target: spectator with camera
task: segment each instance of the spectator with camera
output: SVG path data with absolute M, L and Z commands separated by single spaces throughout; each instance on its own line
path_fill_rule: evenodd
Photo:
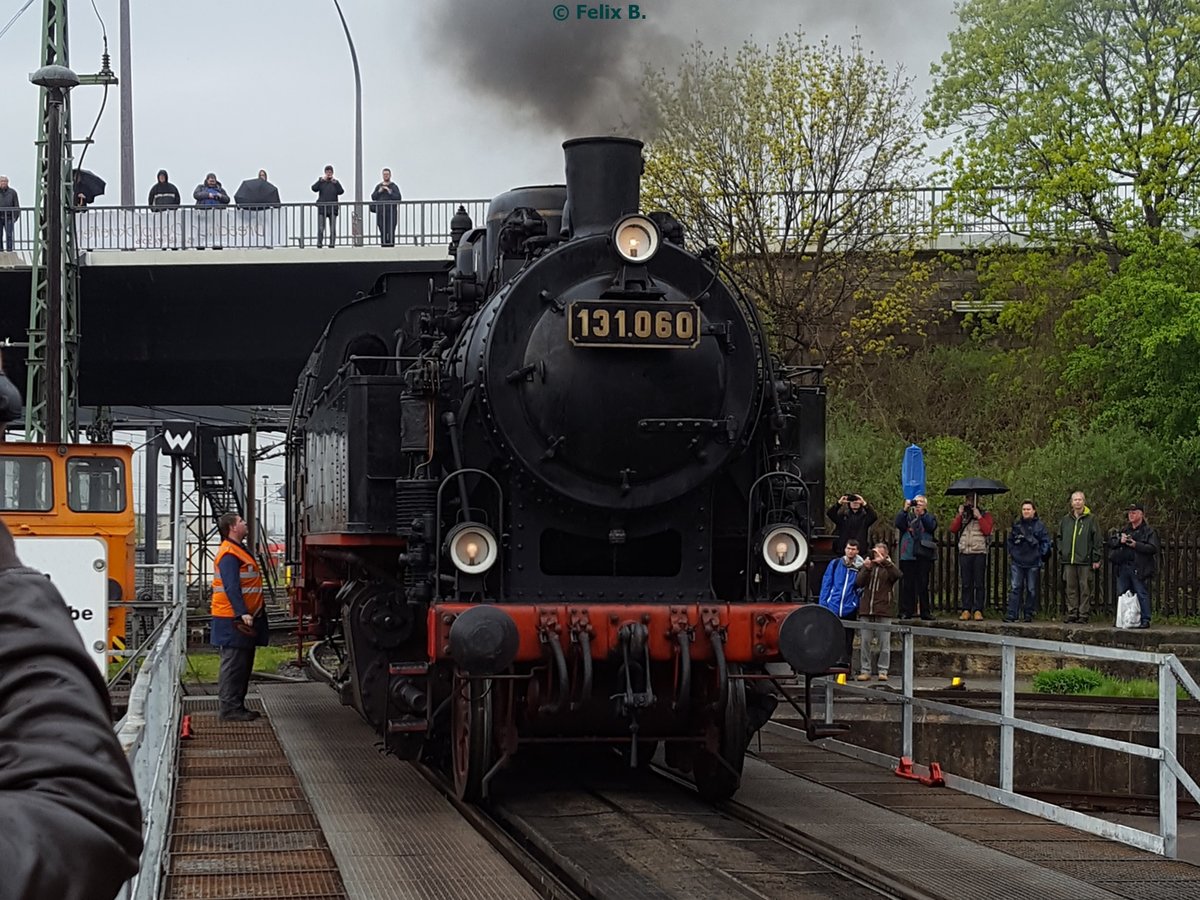
M 861 594 L 860 607 L 860 617 L 863 621 L 878 625 L 891 625 L 893 612 L 893 587 L 902 577 L 901 571 L 890 557 L 888 545 L 880 541 L 872 549 L 870 556 L 865 560 L 856 577 L 856 585 Z M 887 681 L 890 661 L 890 633 L 880 628 L 864 627 L 860 634 L 860 673 L 856 679 L 860 681 L 869 681 L 871 676 L 871 646 L 875 636 L 879 644 L 877 672 L 880 681 Z
M 834 525 L 835 537 L 832 550 L 836 555 L 841 555 L 848 540 L 854 539 L 861 548 L 869 547 L 869 529 L 877 519 L 877 515 L 860 494 L 848 493 L 840 497 L 837 503 L 829 508 L 827 515 Z
M 1015 622 L 1020 614 L 1026 623 L 1031 622 L 1037 610 L 1039 576 L 1041 567 L 1050 550 L 1051 543 L 1049 533 L 1037 514 L 1036 506 L 1031 499 L 1022 501 L 1020 516 L 1013 524 L 1006 543 L 1010 558 L 1010 592 L 1005 622 Z
M 1135 502 L 1127 508 L 1128 524 L 1120 531 L 1110 536 L 1108 542 L 1109 558 L 1116 567 L 1118 596 L 1130 590 L 1136 595 L 1141 611 L 1140 628 L 1149 628 L 1151 619 L 1150 590 L 1156 570 L 1157 555 L 1161 547 L 1158 536 L 1146 520 L 1143 505 Z
M 937 528 L 937 519 L 928 510 L 926 496 L 918 494 L 911 500 L 905 500 L 903 508 L 894 519 L 894 525 L 900 534 L 899 546 L 900 568 L 902 575 L 900 598 L 900 618 L 908 619 L 919 613 L 921 620 L 933 620 L 929 594 L 929 580 L 936 549 L 935 533 Z
M 951 524 L 951 532 L 958 536 L 959 563 L 962 589 L 962 603 L 961 620 L 982 620 L 985 600 L 985 584 L 987 555 L 994 524 L 992 516 L 978 505 L 978 495 L 972 493 L 958 509 L 958 513 Z

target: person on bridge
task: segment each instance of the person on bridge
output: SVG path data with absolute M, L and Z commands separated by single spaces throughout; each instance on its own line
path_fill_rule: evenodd
M 256 647 L 268 645 L 269 633 L 263 602 L 263 579 L 257 563 L 242 543 L 248 532 L 248 525 L 236 512 L 222 514 L 217 523 L 222 542 L 214 560 L 215 573 L 211 606 L 212 619 L 211 643 L 219 648 L 220 660 L 218 680 L 219 718 L 224 721 L 250 721 L 259 717 L 258 713 L 247 709 L 244 703 L 253 666 Z
M 375 213 L 380 234 L 380 242 L 383 247 L 394 247 L 398 205 L 402 198 L 399 187 L 391 179 L 391 169 L 384 168 L 381 174 L 382 180 L 374 189 L 371 195 L 372 202 L 370 211 Z
M 1157 534 L 1145 519 L 1144 508 L 1141 503 L 1134 503 L 1127 508 L 1128 524 L 1118 533 L 1111 536 L 1109 540 L 1110 559 L 1117 568 L 1117 595 L 1132 591 L 1137 597 L 1141 610 L 1140 628 L 1149 628 L 1151 620 L 1150 590 L 1157 565 L 1157 555 L 1161 547 Z
M 312 185 L 312 191 L 317 193 L 318 230 L 317 243 L 318 248 L 322 247 L 327 220 L 330 228 L 329 247 L 334 248 L 336 237 L 336 228 L 338 213 L 338 196 L 345 192 L 340 182 L 334 176 L 334 170 L 331 164 L 324 167 L 324 174 Z
M 169 180 L 168 172 L 164 169 L 160 169 L 157 174 L 155 183 L 149 191 L 148 204 L 154 211 L 162 211 L 169 208 L 176 208 L 180 206 L 181 200 L 178 189 Z
M 21 565 L 11 532 L 0 522 L 0 825 L 0 856 L 6 869 L 0 884 L 0 897 L 66 900 L 110 900 L 137 871 L 143 844 L 141 809 L 130 769 L 110 717 L 110 701 L 103 677 L 82 644 L 67 607 L 53 582 L 42 573 Z
M 204 181 L 195 188 L 193 195 L 197 207 L 214 207 L 228 204 L 231 200 L 214 173 L 210 172 L 206 176 Z
M 14 232 L 15 224 L 19 215 L 18 209 L 20 205 L 17 192 L 9 186 L 9 179 L 5 176 L 0 176 L 0 235 L 4 240 L 4 248 L 9 252 L 14 251 Z

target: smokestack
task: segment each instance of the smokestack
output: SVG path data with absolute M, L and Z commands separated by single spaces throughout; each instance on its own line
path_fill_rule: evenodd
M 564 142 L 567 199 L 563 214 L 563 229 L 567 238 L 607 232 L 621 215 L 638 212 L 640 199 L 640 178 L 643 171 L 642 142 L 634 139 L 614 137 L 575 138 Z

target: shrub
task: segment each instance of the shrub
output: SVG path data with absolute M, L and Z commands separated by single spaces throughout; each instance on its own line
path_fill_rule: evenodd
M 1044 671 L 1038 673 L 1033 680 L 1034 692 L 1054 694 L 1084 694 L 1101 686 L 1104 682 L 1104 676 L 1094 669 L 1079 667 Z

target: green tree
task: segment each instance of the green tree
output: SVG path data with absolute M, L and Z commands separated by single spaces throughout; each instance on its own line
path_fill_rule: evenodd
M 1086 236 L 1111 249 L 1121 249 L 1123 235 L 1144 229 L 1183 228 L 1195 223 L 1200 183 L 1200 0 L 963 0 L 958 11 L 961 26 L 950 35 L 950 49 L 935 70 L 925 124 L 954 142 L 942 159 L 953 186 L 953 203 L 962 210 L 1010 224 L 1013 231 L 1041 239 Z
M 772 325 L 777 348 L 790 363 L 835 361 L 849 345 L 874 337 L 881 352 L 892 346 L 886 335 L 914 325 L 923 279 L 914 276 L 900 188 L 911 181 L 922 152 L 908 79 L 863 53 L 856 41 L 847 51 L 824 42 L 811 46 L 797 33 L 768 48 L 747 42 L 733 56 L 694 45 L 674 73 L 648 71 L 645 83 L 657 130 L 648 145 L 643 187 L 648 205 L 659 204 L 682 220 L 692 240 L 717 246 Z M 855 318 L 853 343 L 846 325 Z M 877 301 L 879 316 L 870 315 Z

